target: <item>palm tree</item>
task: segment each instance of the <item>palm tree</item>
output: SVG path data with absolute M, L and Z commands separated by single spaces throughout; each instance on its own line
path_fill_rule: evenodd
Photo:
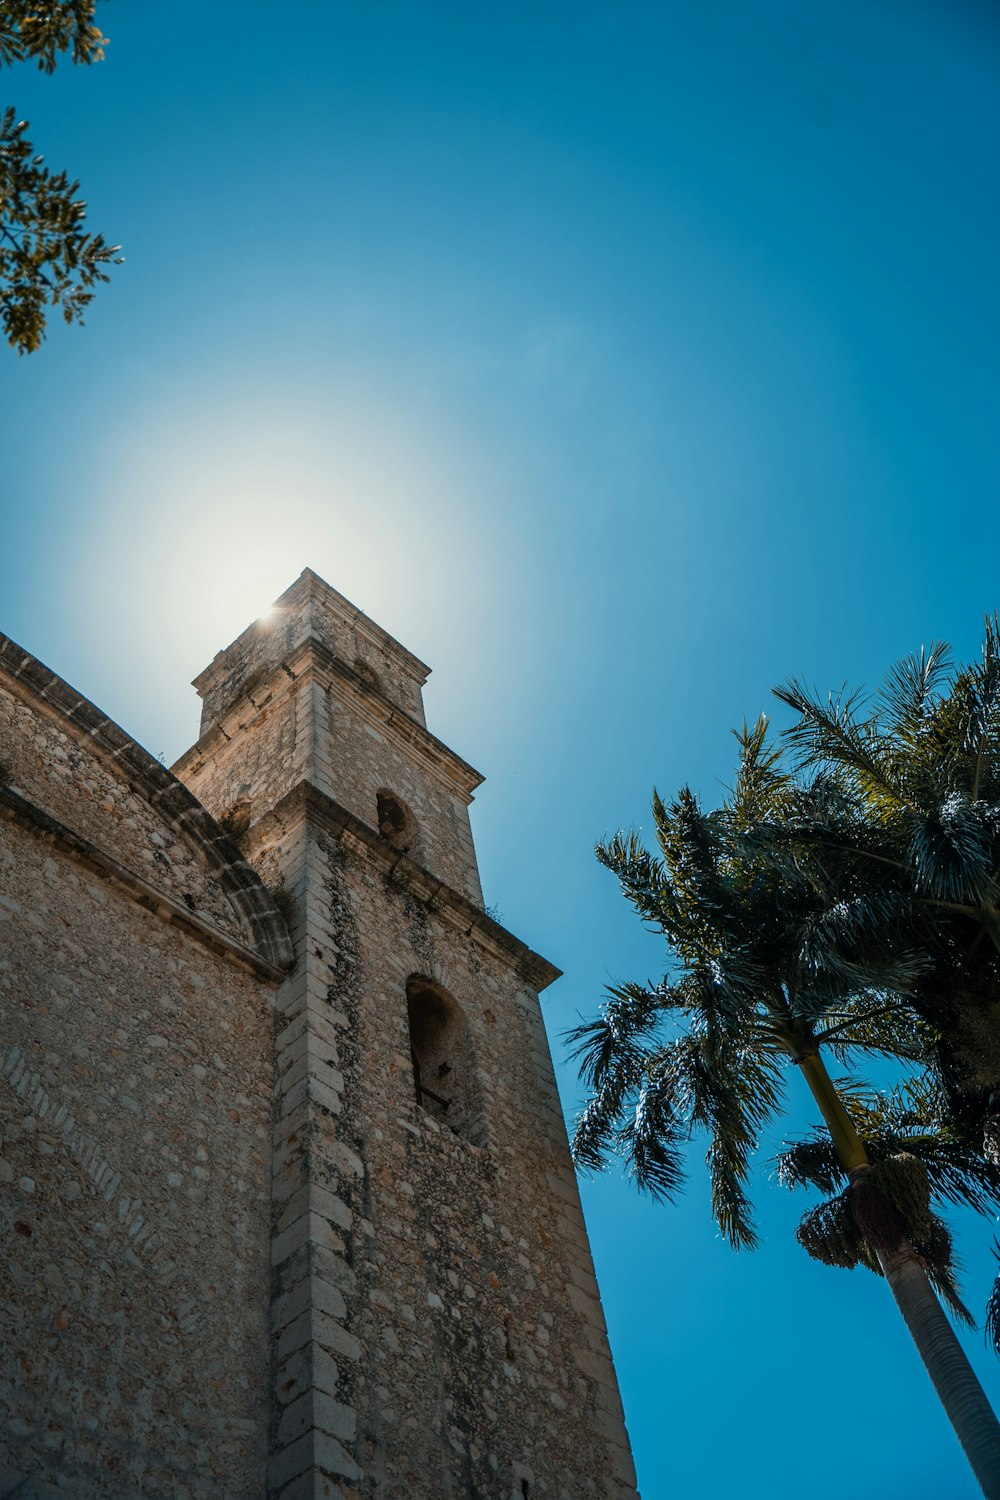
M 600 1015 L 570 1033 L 590 1096 L 576 1124 L 572 1150 L 580 1166 L 599 1170 L 614 1153 L 624 1157 L 639 1187 L 669 1199 L 683 1186 L 683 1146 L 696 1130 L 707 1134 L 712 1207 L 721 1232 L 737 1249 L 757 1244 L 747 1184 L 763 1127 L 782 1112 L 786 1067 L 795 1065 L 804 1077 L 828 1131 L 825 1188 L 844 1190 L 807 1215 L 798 1233 L 805 1247 L 833 1264 L 865 1264 L 886 1277 L 985 1495 L 1000 1500 L 1000 1428 L 929 1283 L 935 1285 L 956 1316 L 968 1322 L 953 1273 L 950 1234 L 930 1202 L 957 1198 L 983 1208 L 1000 1200 L 1000 1174 L 958 1144 L 927 1138 L 915 1152 L 868 1132 L 876 1150 L 866 1150 L 863 1110 L 874 1116 L 880 1102 L 853 1100 L 830 1079 L 824 1055 L 846 1062 L 878 1052 L 924 1065 L 933 1060 L 933 1036 L 906 998 L 923 970 L 923 956 L 906 945 L 906 896 L 876 884 L 851 895 L 830 887 L 820 858 L 795 858 L 765 831 L 801 822 L 810 796 L 825 805 L 831 790 L 823 779 L 805 785 L 784 771 L 762 720 L 739 736 L 742 760 L 734 790 L 720 809 L 706 814 L 687 788 L 668 807 L 655 794 L 653 807 L 660 857 L 651 856 L 635 834 L 620 834 L 596 850 L 642 919 L 664 933 L 673 960 L 668 977 L 656 985 L 613 986 Z M 819 1181 L 820 1168 L 806 1172 L 809 1142 L 784 1165 L 786 1180 Z M 761 858 L 759 844 L 773 844 L 780 858 Z
M 873 701 L 854 691 L 823 700 L 796 681 L 774 691 L 798 716 L 784 736 L 799 762 L 828 788 L 833 817 L 818 809 L 795 827 L 771 828 L 771 855 L 783 844 L 793 858 L 801 858 L 807 844 L 841 886 L 879 890 L 892 905 L 908 945 L 924 954 L 924 963 L 907 997 L 933 1038 L 935 1061 L 952 1117 L 965 1136 L 995 1160 L 1000 1159 L 1000 630 L 996 616 L 986 619 L 981 661 L 953 670 L 946 645 L 939 643 L 895 665 Z

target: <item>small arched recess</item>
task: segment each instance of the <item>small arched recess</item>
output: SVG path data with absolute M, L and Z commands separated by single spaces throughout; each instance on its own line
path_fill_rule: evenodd
M 487 1144 L 487 1132 L 476 1074 L 475 1057 L 468 1021 L 460 1006 L 442 986 L 415 974 L 407 982 L 406 991 L 409 1034 L 414 1090 L 418 1106 L 444 1126 L 476 1145 Z
M 374 669 L 360 657 L 356 657 L 353 664 L 354 672 L 367 686 L 376 690 L 381 690 L 380 680 Z
M 380 788 L 376 794 L 376 804 L 379 834 L 393 847 L 401 851 L 408 851 L 416 841 L 416 821 L 406 804 L 393 792 L 386 788 Z

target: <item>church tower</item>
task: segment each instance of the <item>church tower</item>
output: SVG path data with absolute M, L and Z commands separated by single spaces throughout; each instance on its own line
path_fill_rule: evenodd
M 635 1478 L 538 1001 L 559 972 L 485 913 L 467 813 L 480 776 L 426 728 L 420 692 L 429 669 L 308 569 L 263 620 L 250 627 L 195 680 L 204 704 L 200 740 L 173 769 L 244 850 L 275 895 L 291 930 L 296 961 L 277 999 L 272 1191 L 272 1403 L 268 1495 L 285 1500 L 509 1500 L 635 1500 Z

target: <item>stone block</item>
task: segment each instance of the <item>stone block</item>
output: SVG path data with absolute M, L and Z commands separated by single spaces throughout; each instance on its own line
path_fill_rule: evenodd
M 276 1282 L 279 1292 L 291 1290 L 305 1277 L 317 1277 L 336 1287 L 349 1296 L 355 1293 L 357 1286 L 356 1272 L 346 1262 L 340 1252 L 306 1241 L 282 1263 L 276 1274 Z
M 341 1235 L 325 1217 L 311 1212 L 302 1215 L 295 1223 L 271 1240 L 271 1265 L 276 1267 L 305 1244 L 309 1243 L 342 1253 L 345 1249 L 345 1243 Z
M 274 1299 L 271 1312 L 272 1331 L 279 1332 L 293 1322 L 307 1309 L 314 1309 L 336 1320 L 345 1320 L 347 1316 L 347 1307 L 343 1294 L 339 1289 L 320 1277 L 307 1274 L 295 1285 Z
M 268 1464 L 268 1482 L 272 1489 L 280 1489 L 290 1480 L 310 1469 L 317 1469 L 336 1478 L 359 1482 L 364 1477 L 361 1468 L 338 1440 L 314 1429 L 276 1454 Z
M 615 1385 L 614 1367 L 610 1358 L 606 1352 L 595 1352 L 577 1345 L 572 1345 L 572 1352 L 574 1360 L 584 1375 L 595 1381 Z
M 311 1074 L 301 1078 L 282 1095 L 280 1108 L 282 1116 L 288 1117 L 306 1105 L 313 1109 L 324 1110 L 331 1115 L 339 1115 L 342 1107 L 341 1094 L 331 1086 L 320 1081 Z
M 309 1342 L 287 1357 L 277 1369 L 275 1389 L 278 1402 L 286 1406 L 312 1388 L 333 1396 L 338 1389 L 340 1378 L 339 1367 L 327 1351 L 316 1343 Z
M 297 1055 L 293 1050 L 304 1038 L 311 1038 L 318 1046 L 336 1049 L 341 1042 L 341 1030 L 327 1019 L 325 998 L 321 1007 L 310 1006 L 302 1010 L 279 1034 L 276 1040 L 276 1054 L 282 1061 L 286 1056 L 293 1057 Z
M 589 1296 L 598 1298 L 598 1292 L 596 1280 L 588 1257 L 580 1264 L 574 1257 L 567 1255 L 566 1264 L 570 1281 Z
M 591 1327 L 605 1334 L 606 1328 L 600 1304 L 596 1297 L 585 1292 L 571 1284 L 566 1287 L 566 1296 L 571 1305 Z
M 330 1476 L 315 1468 L 310 1468 L 298 1476 L 282 1489 L 275 1500 L 351 1500 Z M 357 1492 L 352 1491 L 352 1496 Z
M 310 1308 L 305 1311 L 282 1331 L 278 1339 L 277 1354 L 279 1361 L 312 1341 L 316 1342 L 330 1354 L 354 1362 L 360 1359 L 363 1350 L 359 1340 L 340 1325 L 335 1318 Z
M 619 1443 L 610 1446 L 612 1475 L 616 1481 L 630 1492 L 634 1492 L 636 1484 L 636 1473 L 630 1450 L 627 1446 L 627 1438 L 623 1427 L 619 1429 L 620 1435 Z
M 350 1229 L 352 1222 L 352 1212 L 349 1206 L 329 1190 L 317 1184 L 314 1178 L 298 1187 L 286 1204 L 277 1223 L 279 1234 L 290 1227 L 304 1213 L 311 1213 L 326 1220 L 342 1229 Z
M 628 1453 L 628 1441 L 622 1417 L 614 1415 L 600 1408 L 596 1408 L 591 1419 L 595 1429 L 605 1440 L 612 1451 L 624 1453 L 631 1464 L 631 1459 Z M 620 1478 L 628 1478 L 622 1470 L 615 1469 L 616 1476 Z M 632 1478 L 628 1482 L 635 1483 L 634 1469 L 632 1469 Z
M 345 1443 L 354 1442 L 357 1429 L 356 1411 L 322 1390 L 310 1389 L 286 1407 L 281 1416 L 277 1436 L 280 1445 L 290 1444 L 314 1429 Z

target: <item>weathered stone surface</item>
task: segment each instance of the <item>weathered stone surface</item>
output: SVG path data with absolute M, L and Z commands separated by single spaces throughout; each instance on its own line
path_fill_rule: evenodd
M 4 1156 L 17 1164 L 17 1177 L 0 1187 L 0 1218 L 10 1271 L 0 1286 L 3 1356 L 0 1366 L 0 1402 L 10 1466 L 29 1477 L 20 1493 L 123 1497 L 136 1494 L 233 1498 L 256 1496 L 266 1452 L 269 1127 L 273 1021 L 267 985 L 110 890 L 96 876 L 66 860 L 47 862 L 31 835 L 5 821 L 0 844 L 0 895 L 22 910 L 0 907 L 0 1119 Z
M 22 1494 L 244 1500 L 469 1500 L 530 1494 L 533 1500 L 635 1500 L 635 1480 L 537 998 L 557 972 L 484 913 L 467 809 L 479 775 L 426 731 L 419 692 L 428 669 L 308 570 L 262 622 L 221 653 L 196 682 L 205 704 L 201 739 L 175 768 L 204 808 L 89 705 L 71 711 L 72 693 L 15 648 L 0 648 L 0 720 L 21 794 L 0 790 L 0 1210 L 16 1253 L 0 1302 L 6 1336 L 1 1398 L 10 1471 Z M 209 813 L 241 836 L 236 852 Z M 49 814 L 76 834 L 52 833 Z

